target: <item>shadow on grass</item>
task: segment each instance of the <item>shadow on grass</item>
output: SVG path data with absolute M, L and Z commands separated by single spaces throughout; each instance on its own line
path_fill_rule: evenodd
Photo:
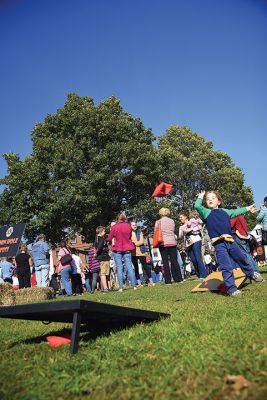
M 100 337 L 109 336 L 110 334 L 118 332 L 125 329 L 128 329 L 136 325 L 141 323 L 150 324 L 158 321 L 148 321 L 126 320 L 114 320 L 107 323 L 102 321 L 101 321 L 96 324 L 92 324 L 88 325 L 85 324 L 81 325 L 80 332 L 80 338 L 85 342 L 89 342 L 95 340 Z M 8 349 L 12 348 L 17 345 L 24 343 L 25 344 L 38 344 L 46 342 L 46 337 L 50 335 L 57 336 L 71 336 L 71 328 L 65 328 L 54 331 L 54 330 L 49 332 L 49 327 L 47 330 L 47 334 L 35 337 L 29 338 L 25 340 L 22 339 L 18 341 L 11 343 L 8 347 Z M 50 323 L 43 324 L 49 326 Z

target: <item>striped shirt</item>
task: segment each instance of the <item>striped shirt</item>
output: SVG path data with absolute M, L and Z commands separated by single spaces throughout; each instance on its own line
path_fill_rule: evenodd
M 94 247 L 92 247 L 92 248 L 88 250 L 88 263 L 90 272 L 94 273 L 95 272 L 99 272 L 100 270 L 100 263 L 95 256 L 96 252 L 96 248 Z
M 177 245 L 177 242 L 175 236 L 175 225 L 174 220 L 168 217 L 164 216 L 160 218 L 162 219 L 156 221 L 155 226 L 155 231 L 160 223 L 161 227 L 161 228 L 163 236 L 164 247 L 175 246 Z

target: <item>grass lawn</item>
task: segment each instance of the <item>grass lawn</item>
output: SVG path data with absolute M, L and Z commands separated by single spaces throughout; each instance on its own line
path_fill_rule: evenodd
M 112 400 L 127 399 L 217 399 L 267 399 L 267 340 L 266 305 L 267 283 L 249 284 L 243 290 L 243 297 L 231 298 L 211 293 L 191 293 L 190 290 L 198 283 L 190 280 L 182 284 L 168 286 L 160 284 L 152 288 L 143 288 L 137 291 L 129 290 L 119 293 L 84 295 L 83 299 L 170 313 L 170 318 L 149 324 L 139 324 L 127 329 L 106 333 L 82 331 L 79 351 L 73 358 L 69 354 L 69 345 L 55 349 L 48 347 L 44 337 L 49 334 L 62 333 L 71 328 L 69 324 L 52 323 L 48 326 L 39 322 L 8 320 L 2 319 L 0 335 L 1 342 L 0 395 L 1 400 L 23 400 L 108 399 Z M 242 375 L 253 384 L 237 393 L 224 381 L 227 374 Z M 262 273 L 267 279 L 267 269 L 263 268 Z

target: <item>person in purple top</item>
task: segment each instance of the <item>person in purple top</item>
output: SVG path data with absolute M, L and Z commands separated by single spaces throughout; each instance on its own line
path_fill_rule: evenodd
M 113 254 L 117 269 L 117 273 L 119 285 L 119 292 L 123 292 L 123 261 L 132 285 L 133 289 L 136 290 L 136 282 L 132 264 L 132 250 L 134 250 L 135 246 L 132 241 L 131 238 L 132 231 L 131 226 L 126 219 L 126 214 L 120 213 L 117 217 L 117 222 L 112 226 L 109 234 L 107 239 L 112 245 Z

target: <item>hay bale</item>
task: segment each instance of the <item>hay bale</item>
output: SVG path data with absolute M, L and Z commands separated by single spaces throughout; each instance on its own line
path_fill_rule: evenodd
M 4 284 L 0 284 L 0 305 L 4 306 L 30 303 L 47 300 L 54 298 L 55 294 L 53 289 L 49 287 L 39 288 L 41 287 L 34 287 L 14 290 L 11 284 L 7 283 L 2 283 Z
M 7 282 L 4 282 L 0 284 L 0 298 L 7 292 L 11 290 L 12 290 L 13 287 L 11 286 L 13 285 Z
M 0 284 L 0 305 L 7 306 L 11 305 L 15 305 L 16 303 L 15 297 L 15 293 L 11 284 L 9 283 L 4 282 L 3 284 Z
M 6 282 L 0 284 L 0 305 L 15 305 L 15 296 L 13 288 L 11 284 Z
M 39 287 L 33 286 L 35 287 L 20 289 L 16 290 L 15 294 L 16 300 L 16 304 L 22 304 L 42 301 L 51 299 L 55 297 L 54 291 L 52 288 L 48 287 Z

